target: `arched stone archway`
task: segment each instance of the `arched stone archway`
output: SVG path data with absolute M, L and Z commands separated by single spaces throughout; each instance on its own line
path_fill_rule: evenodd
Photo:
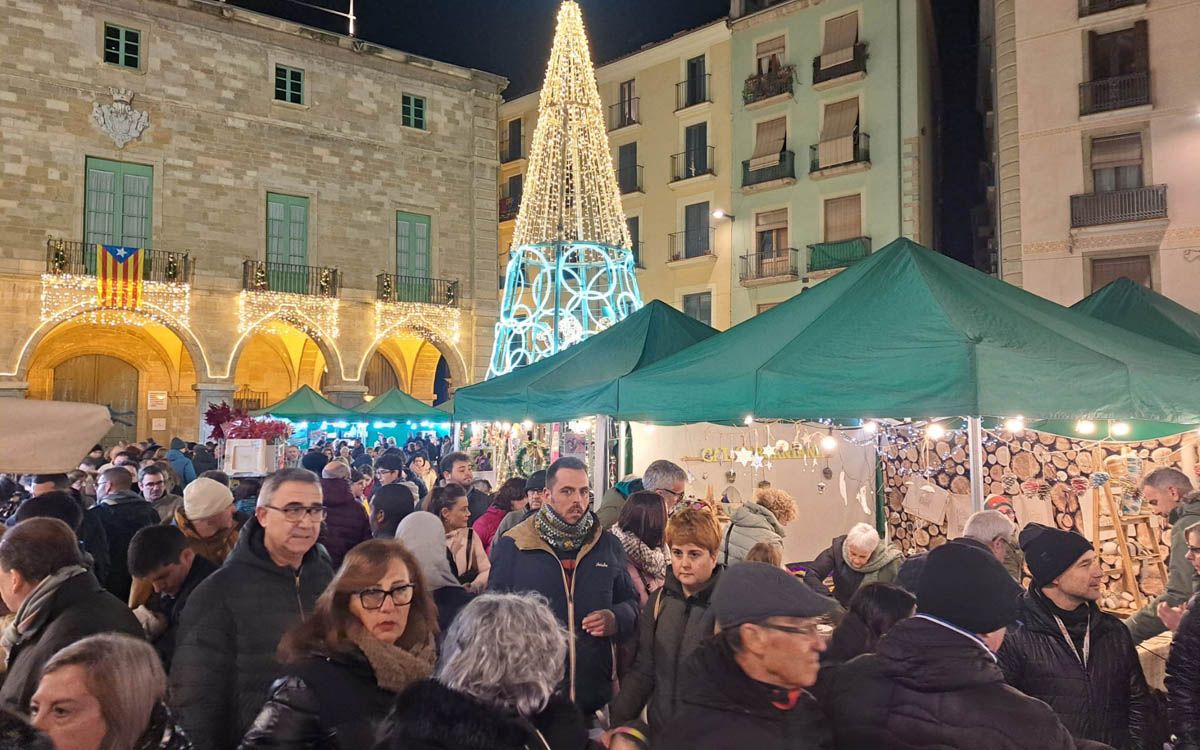
M 239 343 L 232 366 L 233 382 L 238 392 L 252 394 L 265 405 L 281 401 L 303 384 L 319 390 L 327 367 L 332 372 L 325 357 L 326 348 L 302 331 L 288 324 L 277 321 L 250 334 Z
M 471 380 L 465 358 L 456 346 L 419 330 L 397 327 L 379 339 L 379 343 L 368 351 L 359 365 L 359 378 L 362 378 L 366 365 L 377 351 L 389 352 L 398 350 L 403 352 L 403 368 L 397 371 L 406 373 L 406 392 L 419 398 L 413 391 L 416 386 L 412 375 L 416 370 L 416 358 L 421 348 L 426 346 L 437 351 L 444 360 L 449 371 L 451 389 L 470 384 Z M 431 397 L 433 391 L 427 388 Z M 393 366 L 398 364 L 393 358 Z

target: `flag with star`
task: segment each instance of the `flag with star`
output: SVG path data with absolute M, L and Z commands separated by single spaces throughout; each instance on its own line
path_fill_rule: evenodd
M 134 309 L 140 308 L 142 297 L 142 288 L 143 250 L 139 248 L 98 244 L 97 249 L 97 290 L 99 302 L 103 307 Z

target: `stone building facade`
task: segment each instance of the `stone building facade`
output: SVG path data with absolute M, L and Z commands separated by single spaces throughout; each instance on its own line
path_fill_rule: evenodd
M 419 57 L 206 0 L 58 0 L 48 3 L 0 0 L 0 157 L 0 395 L 96 401 L 109 404 L 127 424 L 123 437 L 194 435 L 209 402 L 234 399 L 247 406 L 273 402 L 305 383 L 348 405 L 392 385 L 431 401 L 437 374 L 457 387 L 485 373 L 496 312 L 497 111 L 504 78 Z M 96 282 L 106 255 L 103 245 L 141 249 L 141 304 L 102 298 Z

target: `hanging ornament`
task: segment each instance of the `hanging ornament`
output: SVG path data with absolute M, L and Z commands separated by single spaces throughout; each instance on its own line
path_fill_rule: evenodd
M 754 456 L 753 452 L 743 447 L 734 451 L 734 460 L 738 463 L 744 466 L 748 465 Z

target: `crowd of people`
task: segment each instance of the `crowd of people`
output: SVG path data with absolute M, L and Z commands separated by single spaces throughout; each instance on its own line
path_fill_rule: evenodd
M 7 520 L 0 541 L 0 595 L 9 614 L 0 638 L 6 666 L 0 689 L 0 746 L 65 750 L 320 748 L 502 750 L 663 749 L 1090 748 L 1200 750 L 1200 621 L 1188 609 L 1200 580 L 1200 498 L 1183 472 L 1161 468 L 1144 479 L 1142 495 L 1171 525 L 1170 576 L 1163 594 L 1125 622 L 1098 609 L 1103 577 L 1095 548 L 1083 535 L 1031 523 L 1020 529 L 1010 503 L 1000 496 L 968 519 L 961 537 L 907 558 L 872 526 L 857 523 L 811 560 L 784 565 L 783 538 L 803 520 L 788 493 L 764 486 L 739 507 L 687 498 L 687 471 L 661 459 L 594 498 L 586 464 L 567 456 L 528 476 L 507 478 L 493 494 L 476 483 L 468 455 L 418 438 L 400 445 L 348 441 L 285 452 L 284 467 L 260 480 L 232 481 L 217 469 L 218 445 L 130 445 L 89 453 L 76 472 L 0 479 Z M 1163 696 L 1147 686 L 1136 645 L 1167 629 L 1176 631 Z

